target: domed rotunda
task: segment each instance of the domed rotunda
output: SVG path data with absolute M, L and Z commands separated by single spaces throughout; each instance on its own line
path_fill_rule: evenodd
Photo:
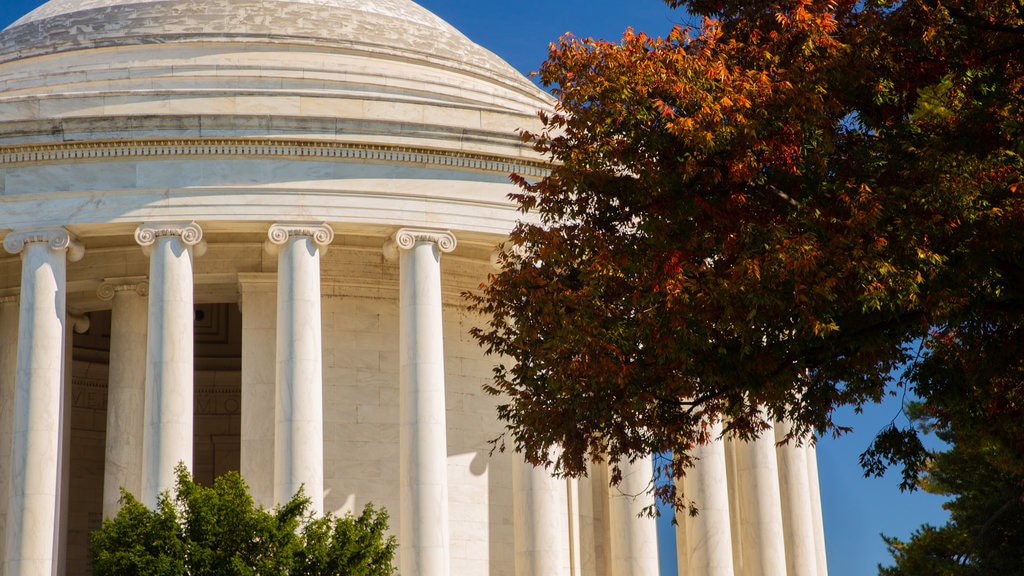
M 502 432 L 493 398 L 482 391 L 494 364 L 467 334 L 481 319 L 469 314 L 460 294 L 487 280 L 494 251 L 517 221 L 509 174 L 543 177 L 546 161 L 519 140 L 518 129 L 537 128 L 536 111 L 552 107 L 552 99 L 510 66 L 410 0 L 51 0 L 0 32 L 0 364 L 0 543 L 4 575 L 89 575 L 88 534 L 117 511 L 121 486 L 150 505 L 173 484 L 175 464 L 184 461 L 203 484 L 228 470 L 240 470 L 257 502 L 270 508 L 304 487 L 317 512 L 358 512 L 368 501 L 388 509 L 399 544 L 399 572 L 405 576 L 658 576 L 655 523 L 637 513 L 651 502 L 642 494 L 651 479 L 650 459 L 627 467 L 623 487 L 609 490 L 606 470 L 596 465 L 588 480 L 557 480 L 488 443 Z M 800 497 L 803 559 L 785 559 L 824 575 L 813 451 L 792 449 L 781 482 Z M 737 537 L 766 531 L 748 515 L 731 538 L 726 505 L 724 531 L 684 522 L 679 556 L 692 567 L 717 563 L 704 559 L 705 539 L 730 558 L 744 559 Z M 706 477 L 725 494 L 739 476 Z M 778 518 L 779 480 L 767 488 Z M 743 511 L 741 492 L 732 491 L 734 516 Z

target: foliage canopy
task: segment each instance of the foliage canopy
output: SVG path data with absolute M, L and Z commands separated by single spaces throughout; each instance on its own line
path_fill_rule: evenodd
M 923 525 L 906 541 L 891 537 L 884 537 L 894 561 L 894 565 L 880 568 L 880 576 L 909 576 L 923 574 L 947 576 L 979 576 L 991 574 L 1020 574 L 1024 561 L 1024 520 L 1021 488 L 1024 477 L 1020 470 L 1010 470 L 1002 460 L 1007 456 L 999 447 L 990 444 L 982 447 L 954 445 L 951 449 L 938 454 L 929 464 L 922 484 L 925 490 L 952 498 L 944 505 L 950 511 L 950 520 L 942 526 Z
M 368 504 L 360 515 L 314 517 L 308 512 L 309 501 L 300 491 L 287 503 L 271 512 L 255 506 L 244 481 L 237 472 L 230 472 L 216 479 L 212 488 L 195 484 L 184 465 L 178 465 L 175 495 L 162 494 L 155 510 L 150 510 L 126 491 L 122 491 L 122 507 L 116 517 L 105 519 L 100 529 L 93 533 L 91 549 L 93 574 L 115 576 L 269 576 L 273 575 L 308 576 L 393 576 L 392 563 L 397 545 L 393 536 L 387 536 L 388 514 Z
M 498 409 L 513 442 L 533 462 L 545 462 L 553 444 L 561 447 L 555 468 L 566 474 L 582 475 L 590 458 L 628 459 L 639 453 L 672 452 L 671 474 L 683 473 L 692 447 L 708 441 L 707 424 L 721 418 L 739 438 L 759 434 L 771 420 L 790 419 L 794 435 L 842 433 L 847 429 L 832 420 L 835 407 L 877 402 L 896 385 L 910 387 L 935 413 L 957 408 L 962 393 L 988 396 L 983 412 L 966 415 L 981 436 L 1023 450 L 1016 399 L 1023 395 L 1024 355 L 1000 352 L 1001 343 L 1024 341 L 1024 217 L 1022 84 L 1024 80 L 1024 8 L 1018 0 L 667 0 L 694 22 L 658 38 L 628 30 L 619 42 L 564 37 L 554 44 L 538 76 L 557 98 L 556 110 L 541 115 L 544 129 L 523 136 L 553 161 L 550 175 L 536 182 L 520 178 L 516 200 L 525 214 L 501 258 L 502 268 L 470 300 L 490 320 L 473 334 L 487 351 L 509 360 L 497 369 L 490 390 L 508 399 Z M 913 430 L 894 431 L 865 455 L 868 465 L 902 462 L 909 487 L 927 460 Z M 961 379 L 929 380 L 928 370 L 953 358 L 962 363 Z

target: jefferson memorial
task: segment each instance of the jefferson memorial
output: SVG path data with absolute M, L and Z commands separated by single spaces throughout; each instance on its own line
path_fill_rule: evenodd
M 588 478 L 559 480 L 507 453 L 492 453 L 490 441 L 501 433 L 492 398 L 482 391 L 494 365 L 467 333 L 481 319 L 468 313 L 460 293 L 477 288 L 493 270 L 493 254 L 520 215 L 507 198 L 510 172 L 542 178 L 546 162 L 518 139 L 517 129 L 538 127 L 536 111 L 553 107 L 552 99 L 504 62 L 410 0 L 51 0 L 0 32 L 0 455 L 0 551 L 6 576 L 89 575 L 88 537 L 117 507 L 120 486 L 150 505 L 173 484 L 173 467 L 182 460 L 204 484 L 228 470 L 241 470 L 257 502 L 273 507 L 304 486 L 318 512 L 358 512 L 368 501 L 388 508 L 399 543 L 398 569 L 403 576 L 659 576 L 655 521 L 638 513 L 650 504 L 651 458 L 626 465 L 623 484 L 609 488 L 605 465 L 595 463 Z M 749 444 L 723 440 L 701 448 L 699 464 L 682 483 L 701 514 L 679 518 L 675 538 L 681 574 L 692 576 L 826 576 L 824 545 L 814 446 L 777 445 L 770 436 Z

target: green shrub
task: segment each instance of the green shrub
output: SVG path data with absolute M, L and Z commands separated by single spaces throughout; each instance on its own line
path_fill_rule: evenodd
M 311 576 L 315 575 L 366 576 L 392 576 L 395 572 L 392 563 L 397 546 L 394 536 L 387 536 L 388 518 L 386 511 L 368 504 L 359 516 L 352 515 L 315 517 L 309 510 L 309 501 L 301 490 L 287 503 L 271 511 L 256 506 L 243 479 L 237 472 L 230 472 L 216 479 L 212 488 L 195 484 L 184 465 L 179 465 L 174 496 L 163 492 L 154 511 L 146 507 L 127 491 L 122 491 L 122 508 L 113 519 L 105 519 L 100 529 L 93 533 L 91 549 L 94 576 Z

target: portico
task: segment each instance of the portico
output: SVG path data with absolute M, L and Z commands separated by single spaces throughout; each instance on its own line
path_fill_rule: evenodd
M 6 296 L 2 304 L 5 351 L 16 343 L 19 370 L 19 383 L 29 375 L 36 379 L 17 388 L 37 393 L 51 390 L 43 406 L 60 408 L 59 394 L 73 392 L 73 417 L 17 407 L 18 403 L 41 402 L 18 394 L 15 408 L 26 415 L 14 429 L 31 431 L 7 437 L 16 456 L 30 450 L 36 457 L 9 461 L 15 481 L 5 508 L 13 540 L 5 548 L 7 573 L 48 573 L 60 552 L 58 492 L 61 473 L 99 465 L 103 476 L 103 515 L 115 513 L 117 493 L 122 486 L 153 501 L 172 484 L 175 464 L 232 469 L 244 463 L 253 486 L 277 486 L 278 496 L 262 495 L 267 506 L 285 501 L 301 486 L 323 512 L 325 495 L 332 511 L 352 509 L 355 502 L 333 498 L 323 486 L 346 472 L 338 469 L 338 450 L 324 458 L 325 429 L 344 424 L 324 411 L 322 367 L 337 382 L 333 353 L 325 361 L 319 328 L 333 324 L 321 311 L 321 301 L 329 313 L 365 325 L 333 302 L 340 298 L 386 310 L 403 328 L 393 342 L 377 336 L 374 347 L 395 349 L 409 369 L 383 369 L 395 375 L 394 390 L 404 387 L 412 399 L 377 402 L 377 409 L 391 413 L 377 418 L 401 430 L 400 446 L 381 455 L 399 459 L 401 496 L 393 514 L 423 523 L 406 541 L 427 540 L 421 545 L 408 545 L 402 560 L 425 567 L 412 573 L 448 575 L 449 552 L 429 539 L 437 538 L 448 507 L 444 334 L 440 253 L 453 251 L 456 239 L 448 230 L 397 229 L 385 251 L 400 256 L 392 264 L 378 246 L 376 254 L 350 245 L 338 258 L 391 273 L 399 283 L 374 287 L 375 297 L 347 288 L 348 282 L 332 275 L 325 283 L 329 295 L 321 295 L 320 253 L 335 238 L 331 227 L 322 223 L 281 222 L 266 226 L 267 243 L 246 243 L 252 260 L 273 264 L 274 258 L 264 258 L 269 247 L 277 252 L 276 267 L 264 272 L 213 272 L 227 260 L 244 265 L 248 260 L 217 252 L 240 250 L 213 242 L 208 257 L 220 260 L 211 267 L 192 267 L 193 247 L 200 244 L 204 228 L 194 222 L 139 225 L 134 238 L 141 246 L 124 245 L 118 252 L 140 252 L 129 273 L 149 263 L 149 274 L 105 278 L 90 294 L 76 291 L 88 283 L 72 274 L 76 305 L 97 318 L 92 337 L 108 336 L 104 398 L 85 391 L 97 374 L 88 342 L 79 342 L 70 358 L 64 355 L 64 321 L 56 322 L 49 335 L 38 328 L 40 319 L 69 317 L 62 308 L 40 309 L 45 303 L 61 307 L 67 298 L 66 260 L 71 249 L 78 260 L 84 247 L 63 227 L 10 233 L 4 245 L 11 253 L 27 248 L 41 255 L 22 259 L 22 293 L 35 295 L 30 299 Z M 275 396 L 233 405 L 235 410 L 218 409 L 215 390 L 208 389 L 210 347 L 231 347 L 240 334 L 241 345 L 261 349 L 277 361 L 268 362 L 262 354 L 239 354 L 242 375 L 276 364 Z M 210 429 L 200 422 L 209 411 L 221 421 L 242 418 L 232 435 L 236 445 L 256 448 L 231 462 L 213 462 L 198 449 Z M 75 449 L 69 463 L 58 459 L 61 422 L 82 431 L 83 419 L 99 433 L 102 412 L 106 411 L 106 447 L 100 462 Z M 234 312 L 218 320 L 204 318 L 204 311 L 227 311 L 240 302 L 243 311 L 241 327 L 220 327 L 226 336 L 222 343 L 206 342 L 194 323 L 239 322 Z M 236 277 L 237 293 L 229 303 L 204 303 L 211 298 L 223 298 L 227 288 L 218 284 L 228 276 Z M 32 530 L 16 514 L 27 507 L 33 519 L 52 518 L 50 526 Z M 235 397 L 259 396 L 260 382 L 235 384 Z M 240 371 L 223 368 L 212 373 L 213 382 L 222 386 Z M 72 559 L 82 559 L 83 539 L 71 537 Z M 72 486 L 74 502 L 89 506 L 79 486 Z M 39 442 L 50 442 L 50 458 L 42 458 Z M 269 323 L 260 302 L 279 313 Z M 108 264 L 86 261 L 83 265 L 110 272 Z M 176 324 L 175 330 L 153 331 L 147 327 Z M 342 466 L 357 465 L 367 449 Z M 354 400 L 357 413 L 371 405 Z M 253 425 L 269 416 L 272 427 Z M 71 534 L 84 531 L 71 519 Z M 344 333 L 336 326 L 328 332 L 334 338 Z M 398 418 L 400 410 L 420 415 Z M 49 493 L 32 490 L 50 484 Z M 356 421 L 368 420 L 367 414 L 356 414 Z M 20 436 L 32 447 L 18 446 Z M 258 327 L 249 328 L 247 313 Z M 19 478 L 32 476 L 30 486 Z

